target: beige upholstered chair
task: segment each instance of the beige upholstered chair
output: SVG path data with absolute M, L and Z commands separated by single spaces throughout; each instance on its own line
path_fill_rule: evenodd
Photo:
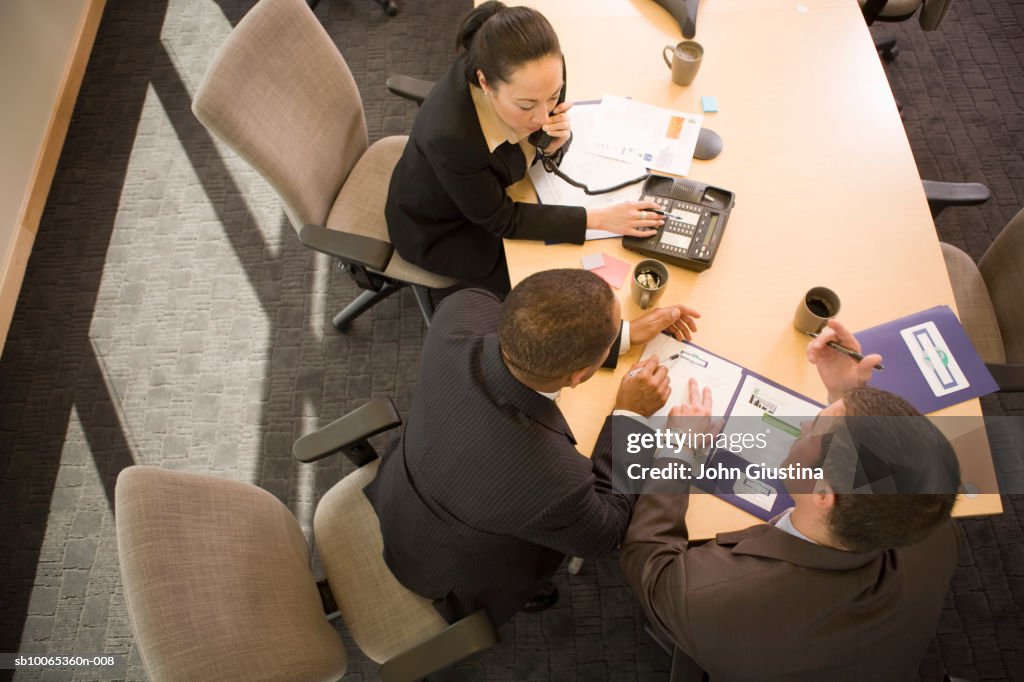
M 319 503 L 314 518 L 314 534 L 327 579 L 318 584 L 310 570 L 310 552 L 300 526 L 290 512 L 270 493 L 248 484 L 217 477 L 144 466 L 128 467 L 118 477 L 115 497 L 118 550 L 127 605 L 142 662 L 151 680 L 283 681 L 338 680 L 345 672 L 347 658 L 339 635 L 328 622 L 327 614 L 337 611 L 360 649 L 380 666 L 382 680 L 416 680 L 499 641 L 496 632 L 483 611 L 448 626 L 429 601 L 401 586 L 385 565 L 378 518 L 361 490 L 375 477 L 378 462 L 374 459 L 334 485 Z M 303 450 L 312 460 L 327 452 L 312 453 L 311 446 L 360 454 L 368 460 L 374 453 L 365 438 L 400 421 L 390 401 L 376 401 L 331 424 L 306 443 Z
M 435 275 L 404 261 L 390 245 L 383 212 L 391 173 L 406 144 L 407 136 L 386 137 L 369 146 L 363 108 L 357 87 L 345 61 L 304 0 L 260 0 L 238 24 L 217 53 L 195 95 L 192 108 L 199 121 L 250 164 L 274 187 L 283 201 L 285 210 L 304 245 L 339 258 L 365 292 L 332 319 L 336 328 L 342 329 L 374 303 L 410 284 L 428 323 L 433 311 L 427 289 L 450 287 L 456 280 Z
M 976 265 L 970 256 L 954 246 L 944 243 L 941 246 L 953 288 L 960 319 L 973 343 L 1003 391 L 1024 391 L 1024 209 L 1007 224 Z
M 918 12 L 919 23 L 923 31 L 932 31 L 938 28 L 954 0 L 858 0 L 867 22 L 870 26 L 874 21 L 891 22 L 905 21 L 912 18 Z M 899 54 L 895 37 L 876 41 L 875 46 L 886 60 L 891 61 Z

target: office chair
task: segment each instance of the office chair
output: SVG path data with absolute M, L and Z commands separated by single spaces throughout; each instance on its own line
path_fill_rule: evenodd
M 1006 226 L 989 247 L 977 265 L 965 252 L 947 243 L 940 244 L 953 288 L 960 319 L 972 342 L 1002 391 L 1024 391 L 1024 270 L 1024 210 L 1021 210 Z
M 920 8 L 919 23 L 923 31 L 932 31 L 938 28 L 952 4 L 953 0 L 858 0 L 867 24 L 872 25 L 874 21 L 895 22 L 909 20 Z M 875 40 L 875 47 L 886 61 L 893 61 L 899 53 L 895 38 Z
M 363 108 L 354 79 L 334 43 L 303 0 L 260 0 L 234 29 L 208 69 L 196 93 L 191 109 L 202 124 L 259 172 L 278 193 L 303 245 L 337 258 L 364 292 L 331 320 L 342 331 L 362 312 L 405 286 L 411 286 L 428 325 L 433 311 L 428 289 L 451 287 L 457 280 L 432 274 L 403 260 L 390 244 L 383 212 L 391 174 L 406 144 L 407 136 L 390 136 L 369 145 Z
M 398 7 L 394 0 L 374 0 L 383 10 L 387 16 L 396 16 L 398 13 Z M 307 0 L 307 4 L 312 10 L 318 5 L 320 0 Z
M 400 585 L 385 564 L 378 519 L 362 490 L 375 477 L 378 461 L 366 438 L 401 422 L 390 401 L 377 400 L 305 438 L 300 450 L 313 460 L 338 449 L 356 453 L 370 461 L 340 481 L 319 501 L 314 518 L 314 536 L 327 578 L 318 584 L 310 571 L 310 550 L 298 522 L 277 498 L 256 486 L 223 478 L 145 466 L 129 466 L 118 476 L 115 497 L 118 552 L 128 611 L 143 664 L 151 681 L 236 680 L 337 680 L 344 674 L 348 660 L 341 639 L 327 618 L 340 616 L 361 651 L 379 664 L 382 681 L 416 680 L 497 643 L 499 637 L 483 610 L 450 625 L 435 610 L 431 602 Z

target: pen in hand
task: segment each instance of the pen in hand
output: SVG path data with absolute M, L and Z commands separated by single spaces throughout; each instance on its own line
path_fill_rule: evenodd
M 681 351 L 670 356 L 663 361 L 658 357 L 659 365 L 665 366 L 683 356 L 683 352 Z M 640 367 L 636 367 L 627 373 L 627 377 L 631 378 L 636 376 L 644 368 Z
M 846 355 L 858 362 L 862 361 L 864 357 L 862 354 L 847 348 L 834 341 L 829 341 L 826 345 L 833 349 Z M 884 364 L 880 363 L 874 364 L 874 369 L 881 371 L 885 369 Z M 806 332 L 804 333 L 813 338 L 817 338 L 819 334 L 815 332 Z

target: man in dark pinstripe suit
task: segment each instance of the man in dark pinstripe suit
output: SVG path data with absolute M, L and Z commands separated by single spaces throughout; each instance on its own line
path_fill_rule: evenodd
M 648 428 L 632 418 L 650 415 L 664 404 L 669 394 L 667 371 L 653 358 L 635 366 L 622 381 L 615 402 L 615 412 L 607 417 L 590 459 L 576 451 L 575 438 L 556 404 L 558 390 L 587 381 L 614 352 L 620 337 L 619 304 L 606 282 L 584 270 L 553 270 L 535 274 L 516 286 L 503 304 L 490 292 L 474 289 L 454 293 L 438 308 L 425 340 L 420 373 L 402 441 L 395 451 L 384 457 L 376 479 L 365 490 L 380 519 L 386 561 L 398 580 L 415 592 L 434 599 L 438 609 L 450 622 L 483 608 L 497 625 L 507 620 L 549 580 L 566 554 L 595 558 L 615 550 L 625 534 L 635 499 L 612 489 L 613 449 L 616 467 L 648 460 L 650 453 L 629 454 L 615 443 L 627 429 L 611 427 L 614 421 L 626 420 L 631 430 Z M 688 339 L 698 313 L 684 306 L 671 306 L 643 315 L 621 332 L 622 342 L 644 343 L 665 328 Z

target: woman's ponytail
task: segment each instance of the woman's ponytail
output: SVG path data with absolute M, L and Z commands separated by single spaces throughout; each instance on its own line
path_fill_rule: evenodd
M 486 21 L 507 8 L 503 3 L 496 0 L 488 0 L 471 11 L 464 19 L 457 34 L 456 43 L 456 49 L 460 52 L 468 52 L 476 35 Z
M 459 30 L 456 43 L 457 50 L 465 56 L 467 81 L 480 86 L 477 71 L 482 72 L 487 81 L 497 87 L 498 83 L 508 82 L 511 73 L 524 64 L 549 56 L 561 57 L 561 52 L 557 36 L 547 19 L 539 12 L 531 8 L 519 6 L 509 7 L 496 0 L 489 0 L 471 11 L 464 19 Z

